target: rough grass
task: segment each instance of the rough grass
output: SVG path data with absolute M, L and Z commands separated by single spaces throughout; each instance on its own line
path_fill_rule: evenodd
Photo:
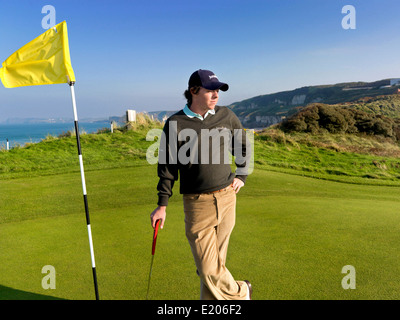
M 71 172 L 79 170 L 78 162 L 76 138 L 74 134 L 65 134 L 59 137 L 49 136 L 39 143 L 33 144 L 28 144 L 27 146 L 13 149 L 8 151 L 4 150 L 0 151 L 0 179 L 49 174 L 56 174 L 60 172 Z M 81 134 L 80 138 L 85 168 L 89 170 L 101 169 L 135 165 L 146 160 L 146 150 L 154 141 L 146 141 L 146 134 L 150 129 L 161 127 L 156 125 L 151 126 L 136 124 L 135 130 L 123 128 L 116 129 L 113 133 L 107 132 L 103 132 L 96 134 Z
M 330 134 L 314 135 L 302 133 L 286 134 L 279 130 L 272 128 L 255 134 L 254 141 L 255 154 L 254 155 L 255 167 L 324 179 L 354 183 L 382 185 L 400 185 L 400 146 L 389 139 L 380 137 L 344 134 Z M 126 167 L 146 163 L 146 153 L 149 147 L 155 144 L 155 140 L 146 141 L 146 135 L 152 129 L 160 129 L 163 124 L 154 122 L 149 119 L 144 119 L 141 123 L 129 124 L 125 127 L 114 130 L 113 134 L 107 131 L 96 134 L 81 134 L 81 140 L 85 170 L 93 170 Z M 76 143 L 76 138 L 72 135 L 59 137 L 48 137 L 40 143 L 29 145 L 23 148 L 16 148 L 9 151 L 0 150 L 0 179 L 49 174 L 56 174 L 60 172 L 74 172 L 79 170 Z
M 260 167 L 318 178 L 351 183 L 397 185 L 400 181 L 400 146 L 391 140 L 379 137 L 344 134 L 332 134 L 314 135 L 302 133 L 286 134 L 276 129 L 269 129 L 257 134 L 255 141 L 255 163 Z

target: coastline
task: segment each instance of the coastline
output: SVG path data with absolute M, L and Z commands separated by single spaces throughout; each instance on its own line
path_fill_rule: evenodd
M 66 123 L 33 123 L 23 124 L 19 123 L 17 124 L 0 124 L 0 149 L 5 149 L 8 140 L 10 149 L 17 146 L 23 146 L 28 143 L 38 143 L 47 137 L 45 136 L 51 135 L 56 137 L 69 131 L 74 131 L 74 126 L 73 122 L 69 123 L 65 122 Z M 79 129 L 81 133 L 94 133 L 103 128 L 110 128 L 110 124 L 107 120 L 103 122 L 85 122 L 79 123 Z

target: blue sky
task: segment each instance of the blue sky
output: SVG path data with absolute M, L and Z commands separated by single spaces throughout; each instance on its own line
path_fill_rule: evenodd
M 230 84 L 230 90 L 220 94 L 220 105 L 226 105 L 258 95 L 293 89 L 304 86 L 354 81 L 369 81 L 400 77 L 400 62 L 398 58 L 400 50 L 400 2 L 396 0 L 228 0 L 213 1 L 165 0 L 45 0 L 0 1 L 0 63 L 22 46 L 45 31 L 42 27 L 42 6 L 51 4 L 56 10 L 56 23 L 66 20 L 68 25 L 71 59 L 77 81 L 75 86 L 79 118 L 122 115 L 128 107 L 139 111 L 180 110 L 186 104 L 183 95 L 190 74 L 200 68 L 213 70 L 221 80 Z M 0 122 L 13 117 L 72 117 L 70 92 L 67 84 L 6 89 L 0 84 Z M 353 5 L 356 10 L 356 30 L 342 29 L 342 8 L 346 5 Z

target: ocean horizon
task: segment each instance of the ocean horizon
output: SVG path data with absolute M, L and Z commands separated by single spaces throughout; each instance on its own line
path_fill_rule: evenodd
M 0 149 L 5 149 L 8 140 L 10 149 L 17 146 L 23 146 L 27 143 L 37 143 L 44 139 L 49 135 L 58 136 L 69 131 L 75 131 L 73 122 L 69 123 L 47 123 L 13 124 L 0 124 Z M 103 128 L 110 128 L 110 121 L 105 121 L 103 122 L 93 122 L 87 123 L 83 122 L 79 122 L 79 132 L 94 133 Z

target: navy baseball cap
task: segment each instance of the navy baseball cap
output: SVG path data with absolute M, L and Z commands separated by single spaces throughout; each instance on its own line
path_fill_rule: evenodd
M 219 89 L 223 91 L 227 91 L 229 88 L 228 84 L 219 81 L 218 78 L 212 71 L 199 69 L 192 74 L 189 80 L 188 85 L 189 89 L 193 87 L 199 86 L 209 90 L 215 90 Z

